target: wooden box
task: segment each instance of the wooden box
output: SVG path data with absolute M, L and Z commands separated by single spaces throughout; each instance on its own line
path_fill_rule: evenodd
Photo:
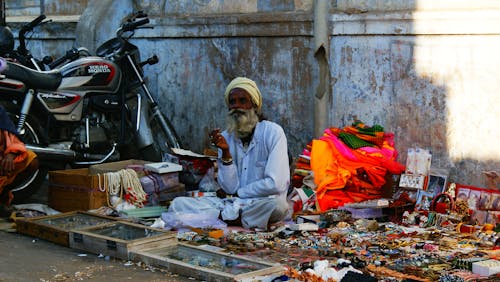
M 78 230 L 72 230 L 69 234 L 69 244 L 71 248 L 82 250 L 97 254 L 101 254 L 126 260 L 129 259 L 129 252 L 135 250 L 139 250 L 159 241 L 176 241 L 176 232 L 168 231 L 162 229 L 152 228 L 144 225 L 127 222 L 116 221 L 116 222 Z
M 97 209 L 103 206 L 108 206 L 107 195 L 104 185 L 97 175 L 89 175 L 89 168 L 83 168 L 79 169 L 73 169 L 49 171 L 48 204 L 51 208 L 62 212 Z
M 84 228 L 112 222 L 117 220 L 115 218 L 81 211 L 72 211 L 74 212 L 61 213 L 61 214 L 37 217 L 29 218 L 20 218 L 16 219 L 16 229 L 18 233 L 24 234 L 46 240 L 64 246 L 69 247 L 69 231 L 71 230 Z
M 130 160 L 125 160 L 121 161 L 98 164 L 89 166 L 89 174 L 93 175 L 106 173 L 109 172 L 116 172 L 122 169 L 130 168 L 136 171 L 139 177 L 145 176 L 144 164 L 150 163 L 149 161 L 133 159 L 128 159 Z
M 261 261 L 257 261 L 241 256 L 228 254 L 221 252 L 177 242 L 170 241 L 168 242 L 162 242 L 146 249 L 132 251 L 130 254 L 130 260 L 138 261 L 164 268 L 173 273 L 188 277 L 192 277 L 200 281 L 212 281 L 216 282 L 227 281 L 261 281 L 263 277 L 270 276 L 278 276 L 283 274 L 284 270 L 282 266 L 278 264 Z
M 130 159 L 122 161 L 93 165 L 88 168 L 72 169 L 49 171 L 48 203 L 50 207 L 59 211 L 64 212 L 80 210 L 88 210 L 97 209 L 103 206 L 108 206 L 108 197 L 105 185 L 105 178 L 104 174 L 108 172 L 115 172 L 127 168 L 133 168 L 137 173 L 139 178 L 144 175 L 143 165 L 150 162 L 147 161 Z
M 179 196 L 186 196 L 185 184 L 179 183 L 179 185 L 163 191 L 158 192 L 158 199 L 160 203 L 170 201 Z

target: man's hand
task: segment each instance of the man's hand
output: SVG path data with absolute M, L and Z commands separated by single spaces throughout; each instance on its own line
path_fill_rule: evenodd
M 227 161 L 231 162 L 232 161 L 232 157 L 229 148 L 229 146 L 226 140 L 222 135 L 220 129 L 214 129 L 209 135 L 212 144 L 217 147 L 221 149 L 222 153 L 221 157 L 222 161 Z
M 11 173 L 13 171 L 14 167 L 14 163 L 15 155 L 11 153 L 8 154 L 2 157 L 0 157 L 0 175 L 7 175 Z
M 229 147 L 225 138 L 222 136 L 221 131 L 219 128 L 218 129 L 214 129 L 209 135 L 211 143 L 215 146 L 219 148 L 224 151 L 229 149 Z
M 237 191 L 236 194 L 228 194 L 222 189 L 220 189 L 216 191 L 216 196 L 219 198 L 227 198 L 229 196 L 235 197 L 239 197 Z
M 223 199 L 227 197 L 227 193 L 222 189 L 218 189 L 216 192 L 216 196 L 219 198 Z

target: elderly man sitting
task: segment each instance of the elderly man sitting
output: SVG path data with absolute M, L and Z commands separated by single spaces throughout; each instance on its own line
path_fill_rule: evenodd
M 262 96 L 255 82 L 247 78 L 239 77 L 232 80 L 225 90 L 225 100 L 228 110 L 226 130 L 222 132 L 217 128 L 210 133 L 211 142 L 218 148 L 218 182 L 222 188 L 216 197 L 191 198 L 187 197 L 179 197 L 173 200 L 168 211 L 179 212 L 206 212 L 217 213 L 221 219 L 230 224 L 240 224 L 246 228 L 255 228 L 267 230 L 270 224 L 283 220 L 289 212 L 289 207 L 286 197 L 290 180 L 287 140 L 284 132 L 281 126 L 264 118 L 262 114 Z

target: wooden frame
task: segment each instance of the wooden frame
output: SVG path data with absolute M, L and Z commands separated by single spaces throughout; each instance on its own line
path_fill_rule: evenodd
M 417 201 L 415 207 L 416 210 L 423 210 L 428 211 L 431 209 L 431 205 L 434 197 L 433 193 L 428 192 L 423 190 L 419 190 L 418 193 L 417 197 Z
M 500 222 L 500 191 L 495 189 L 490 189 L 455 183 L 456 189 L 456 202 L 461 201 L 466 201 L 472 211 L 470 219 L 470 223 L 475 224 L 479 224 L 490 223 L 495 225 Z
M 447 183 L 448 176 L 445 174 L 438 171 L 431 170 L 431 171 L 427 177 L 426 181 L 425 190 L 430 193 L 431 193 L 435 196 L 446 191 Z
M 406 188 L 408 188 L 423 189 L 425 184 L 425 177 L 424 175 L 420 175 L 406 174 L 404 173 L 400 175 L 399 187 Z
M 144 263 L 167 269 L 170 272 L 188 277 L 192 277 L 200 281 L 216 282 L 249 281 L 262 281 L 259 277 L 274 275 L 278 276 L 283 274 L 284 268 L 279 264 L 262 261 L 257 261 L 241 256 L 224 253 L 212 250 L 177 242 L 170 241 L 168 242 L 158 242 L 147 247 L 149 248 L 130 252 L 130 256 L 131 260 L 144 262 Z M 210 268 L 211 265 L 210 260 L 219 263 L 231 263 L 233 267 L 229 269 L 217 269 L 214 267 Z M 236 268 L 237 273 L 230 273 Z M 186 257 L 183 262 L 181 256 Z M 178 255 L 184 253 L 184 255 Z
M 466 200 L 469 205 L 469 209 L 474 210 L 487 210 L 500 211 L 500 191 L 495 189 L 490 189 L 472 186 L 455 183 L 456 187 L 456 201 L 462 200 Z
M 69 232 L 72 230 L 86 228 L 92 226 L 97 226 L 116 221 L 116 218 L 83 211 L 74 211 L 53 215 L 28 218 L 17 218 L 15 222 L 16 224 L 16 229 L 18 233 L 42 239 L 61 245 L 69 247 Z
M 74 230 L 69 233 L 69 243 L 71 248 L 82 250 L 97 254 L 101 254 L 126 260 L 128 260 L 130 251 L 140 249 L 158 241 L 176 241 L 176 233 L 171 231 L 167 231 L 163 229 L 153 228 L 144 225 L 127 222 L 118 221 L 111 223 L 87 228 L 79 230 Z

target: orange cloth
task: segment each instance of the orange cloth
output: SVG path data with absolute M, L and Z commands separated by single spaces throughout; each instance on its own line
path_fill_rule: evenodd
M 371 189 L 375 187 L 381 187 L 385 182 L 385 175 L 388 170 L 380 166 L 380 162 L 359 154 L 359 156 L 355 154 L 359 161 L 355 161 L 347 159 L 327 141 L 323 140 L 313 140 L 313 149 L 311 155 L 311 168 L 314 173 L 314 181 L 317 186 L 316 191 L 319 198 L 328 190 L 345 188 L 351 178 L 353 178 L 351 181 L 353 185 L 362 188 L 367 188 Z M 363 172 L 367 174 L 367 179 L 362 178 L 359 172 Z
M 13 182 L 16 176 L 21 172 L 26 169 L 36 156 L 36 154 L 26 148 L 23 142 L 19 140 L 17 136 L 5 130 L 0 132 L 1 135 L 0 140 L 0 154 L 2 157 L 10 153 L 17 155 L 14 159 L 14 170 L 7 175 L 0 175 L 0 195 L 3 191 L 4 187 Z M 10 205 L 10 200 L 9 203 L 5 203 Z
M 324 136 L 319 140 L 313 140 L 311 154 L 311 169 L 314 173 L 314 181 L 316 185 L 316 192 L 318 204 L 321 211 L 332 208 L 336 208 L 350 202 L 358 202 L 370 199 L 380 198 L 381 192 L 381 188 L 386 182 L 385 177 L 388 171 L 394 174 L 399 174 L 404 171 L 405 167 L 394 160 L 397 155 L 397 151 L 391 146 L 391 134 L 383 135 L 388 138 L 383 142 L 381 149 L 377 149 L 373 151 L 367 151 L 359 149 L 355 150 L 350 149 L 335 136 L 336 129 L 331 128 L 326 130 Z M 388 152 L 392 152 L 392 156 L 388 156 Z M 383 154 L 381 150 L 385 150 Z

